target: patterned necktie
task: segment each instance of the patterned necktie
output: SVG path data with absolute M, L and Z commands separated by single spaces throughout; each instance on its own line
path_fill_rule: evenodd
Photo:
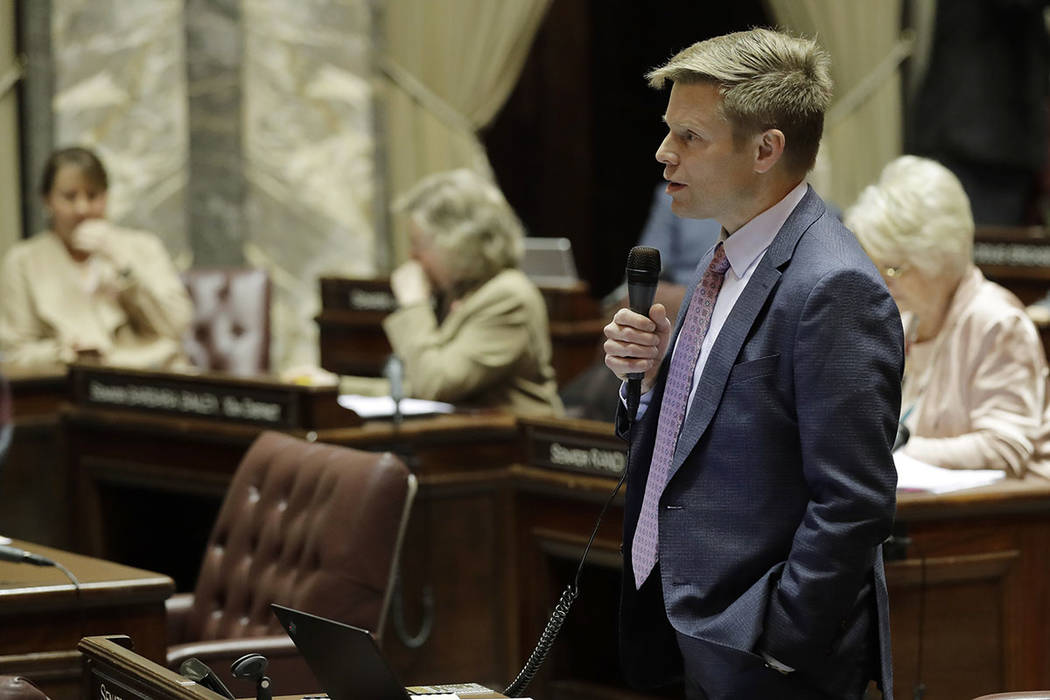
M 692 386 L 693 377 L 701 346 L 709 327 L 714 306 L 729 265 L 723 244 L 719 242 L 713 257 L 690 302 L 670 365 L 659 415 L 656 438 L 643 501 L 632 545 L 632 562 L 636 588 L 640 588 L 654 567 L 657 558 L 658 536 L 658 503 L 669 473 Z

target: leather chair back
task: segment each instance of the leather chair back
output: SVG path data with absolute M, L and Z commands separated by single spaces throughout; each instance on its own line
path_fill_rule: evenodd
M 181 276 L 194 305 L 194 319 L 184 338 L 184 349 L 191 362 L 198 368 L 226 372 L 239 375 L 248 375 L 266 372 L 269 368 L 271 282 L 265 270 L 248 268 L 195 268 L 183 272 Z
M 305 441 L 279 433 L 265 432 L 254 442 L 237 469 L 208 542 L 185 632 L 185 640 L 212 640 L 284 634 L 269 606 L 274 602 L 368 629 L 379 637 L 385 621 L 401 541 L 417 483 L 403 463 L 391 453 L 375 453 Z
M 1017 692 L 1009 692 L 984 695 L 973 700 L 1050 700 L 1050 691 L 1019 691 Z
M 48 696 L 27 679 L 20 676 L 0 675 L 0 700 L 49 700 Z

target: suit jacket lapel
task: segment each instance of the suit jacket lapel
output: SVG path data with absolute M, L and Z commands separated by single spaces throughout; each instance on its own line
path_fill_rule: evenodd
M 702 372 L 694 399 L 679 436 L 668 480 L 673 477 L 708 427 L 719 404 L 730 372 L 754 322 L 781 276 L 780 268 L 788 262 L 802 234 L 825 210 L 824 204 L 810 187 L 803 198 L 779 231 L 732 309 L 715 342 Z M 682 308 L 686 308 L 687 300 L 683 300 Z
M 695 395 L 678 440 L 669 478 L 677 471 L 707 428 L 719 404 L 729 373 L 755 319 L 780 276 L 780 271 L 764 264 L 763 260 L 738 299 L 712 347 L 701 375 Z

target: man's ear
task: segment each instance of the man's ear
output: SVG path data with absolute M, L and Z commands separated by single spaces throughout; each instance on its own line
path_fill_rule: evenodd
M 755 162 L 755 172 L 760 173 L 768 172 L 780 159 L 783 154 L 786 142 L 784 133 L 778 129 L 769 129 L 756 136 L 756 142 L 757 150 Z

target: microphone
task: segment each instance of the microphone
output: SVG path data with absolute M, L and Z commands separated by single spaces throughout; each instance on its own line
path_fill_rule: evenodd
M 268 664 L 268 658 L 256 653 L 249 653 L 234 661 L 231 666 L 231 672 L 235 678 L 252 680 L 256 681 L 256 700 L 272 700 L 271 679 L 265 674 Z
M 0 560 L 18 563 L 23 563 L 32 564 L 38 566 L 56 566 L 56 563 L 50 559 L 9 545 L 0 545 Z
M 660 253 L 658 249 L 645 246 L 636 246 L 631 249 L 628 258 L 626 268 L 629 306 L 632 311 L 647 316 L 653 303 L 661 269 Z M 626 400 L 629 415 L 632 423 L 640 400 L 641 382 L 645 373 L 627 373 Z
M 399 356 L 395 354 L 391 354 L 384 365 L 382 373 L 388 380 L 390 384 L 390 394 L 394 404 L 394 412 L 393 416 L 395 425 L 400 425 L 402 418 L 400 407 L 400 402 L 404 397 L 404 388 L 403 384 L 404 370 L 404 366 L 403 362 Z
M 196 657 L 191 657 L 182 662 L 179 668 L 179 674 L 224 697 L 233 700 L 234 696 L 216 674 L 203 662 Z
M 15 547 L 8 545 L 0 545 L 0 561 L 8 561 L 18 563 L 33 564 L 31 565 L 54 567 L 60 570 L 70 581 L 79 595 L 80 587 L 80 583 L 76 576 L 66 567 L 62 564 L 46 557 Z
M 898 425 L 896 436 L 890 452 L 895 452 L 906 444 L 910 438 L 910 431 L 902 420 Z

